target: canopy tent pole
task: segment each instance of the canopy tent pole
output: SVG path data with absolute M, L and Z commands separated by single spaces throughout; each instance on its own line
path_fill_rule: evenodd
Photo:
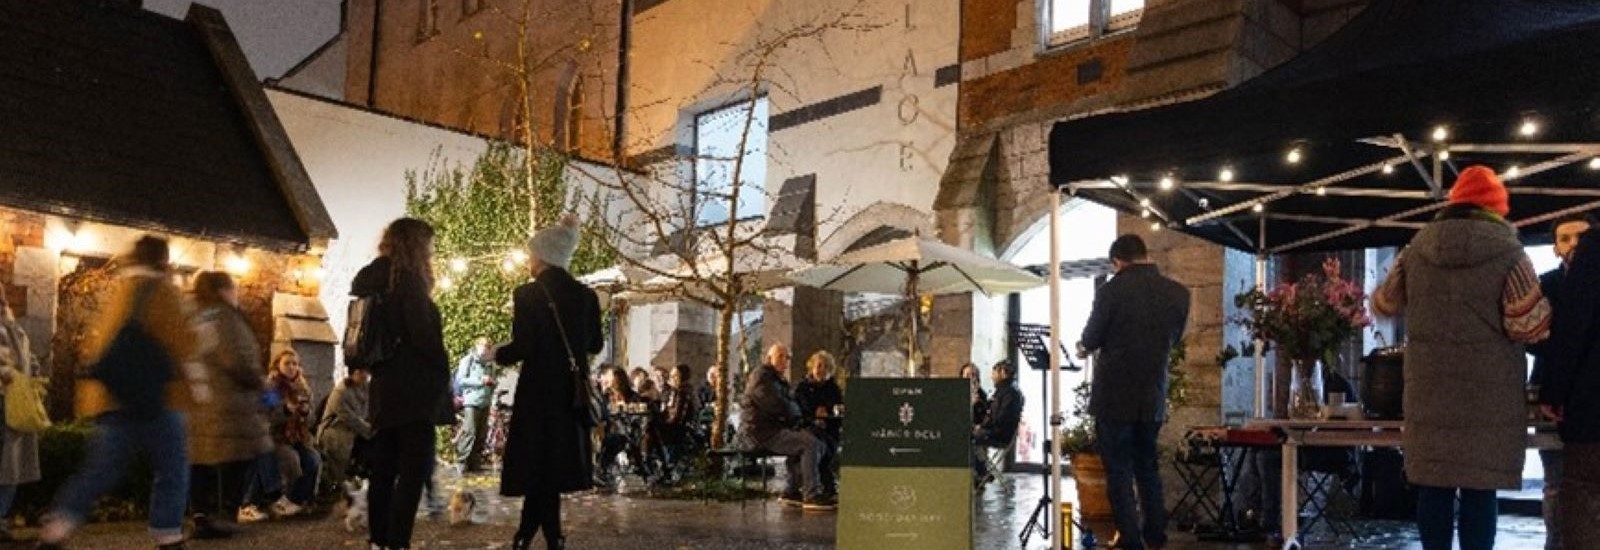
M 1255 418 L 1265 418 L 1266 410 L 1265 342 L 1259 338 L 1254 341 L 1254 402 L 1253 406 Z M 1257 247 L 1258 252 L 1255 256 L 1255 286 L 1257 290 L 1265 292 L 1267 275 L 1266 218 L 1263 214 L 1259 221 Z
M 1061 190 L 1053 187 L 1050 194 L 1051 198 L 1049 224 L 1050 235 L 1049 240 L 1050 252 L 1049 256 L 1050 330 L 1049 380 L 1050 384 L 1050 424 L 1047 438 L 1050 443 L 1051 460 L 1050 464 L 1051 494 L 1058 500 L 1062 498 L 1061 447 L 1059 428 L 1062 419 L 1060 394 L 1061 390 L 1060 370 L 1061 360 L 1059 343 L 1062 337 L 1060 325 L 1060 259 L 1059 242 Z M 1051 536 L 1051 550 L 1062 550 L 1062 536 Z M 1046 514 L 1046 526 L 1050 517 L 1056 514 L 1053 510 Z M 1058 530 L 1064 526 L 1058 525 Z

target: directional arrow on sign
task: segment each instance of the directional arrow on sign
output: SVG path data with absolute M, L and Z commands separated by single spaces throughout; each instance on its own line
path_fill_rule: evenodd
M 922 452 L 920 448 L 904 448 L 892 447 L 889 449 L 892 455 L 918 453 Z

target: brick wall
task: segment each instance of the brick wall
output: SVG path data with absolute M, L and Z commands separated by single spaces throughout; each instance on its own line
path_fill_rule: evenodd
M 29 287 L 16 277 L 19 247 L 43 248 L 45 238 L 45 216 L 25 212 L 0 208 L 0 291 L 4 292 L 7 302 L 16 316 L 20 318 L 29 316 Z
M 532 11 L 528 63 L 534 76 L 529 96 L 533 104 L 531 122 L 539 142 L 560 145 L 565 130 L 567 93 L 574 78 L 583 78 L 580 152 L 585 158 L 610 159 L 613 133 L 620 2 L 596 0 L 482 0 L 488 7 L 469 15 L 460 0 L 388 0 L 382 3 L 374 109 L 454 128 L 502 138 L 515 138 L 512 130 L 518 122 L 518 80 L 512 71 L 518 60 L 519 32 L 516 22 L 525 6 Z M 348 0 L 346 33 L 348 52 L 345 101 L 366 105 L 370 85 L 375 0 Z M 421 37 L 423 3 L 432 1 L 438 6 L 437 35 Z
M 1011 47 L 1011 32 L 1017 25 L 1016 10 L 1017 0 L 963 0 L 962 5 L 960 56 L 961 61 L 975 60 L 1003 52 Z
M 1083 99 L 1116 91 L 1121 88 L 1133 40 L 1123 37 L 1045 56 L 1025 65 L 963 82 L 960 90 L 959 119 L 963 128 L 976 128 L 1017 116 L 1071 106 Z

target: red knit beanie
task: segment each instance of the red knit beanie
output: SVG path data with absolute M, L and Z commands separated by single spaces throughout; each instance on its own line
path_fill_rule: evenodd
M 1503 183 L 1491 168 L 1479 165 L 1474 165 L 1462 171 L 1450 191 L 1449 200 L 1452 204 L 1461 203 L 1472 204 L 1504 216 L 1509 214 L 1509 195 Z

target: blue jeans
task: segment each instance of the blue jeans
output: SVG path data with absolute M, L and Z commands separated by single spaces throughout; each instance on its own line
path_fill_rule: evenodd
M 1470 489 L 1418 486 L 1417 524 L 1424 550 L 1450 550 L 1459 520 L 1460 549 L 1465 550 L 1492 550 L 1496 534 L 1498 510 L 1495 491 Z
M 302 444 L 292 446 L 299 461 L 302 475 L 291 483 L 287 495 L 289 500 L 295 504 L 304 506 L 310 503 L 315 495 L 319 478 L 321 459 L 319 455 L 307 445 Z
M 95 500 L 117 486 L 123 478 L 135 452 L 141 453 L 153 468 L 154 480 L 149 508 L 149 531 L 158 538 L 180 536 L 187 502 L 190 469 L 188 464 L 184 420 L 178 412 L 167 410 L 150 419 L 136 419 L 114 411 L 102 415 L 96 420 L 97 428 L 90 440 L 87 461 L 65 484 L 56 496 L 52 515 L 74 526 L 81 525 L 86 519 Z
M 253 460 L 247 475 L 247 483 L 242 501 L 245 504 L 255 506 L 263 511 L 279 498 L 283 491 L 282 480 L 275 453 L 267 452 L 259 455 Z
M 18 491 L 18 485 L 0 485 L 0 520 L 4 520 L 8 515 L 15 501 Z M 10 526 L 8 520 L 4 525 L 0 525 L 0 531 L 6 530 L 6 526 Z
M 1157 422 L 1125 422 L 1095 419 L 1097 449 L 1104 463 L 1106 473 L 1108 495 L 1123 548 L 1137 550 L 1149 546 L 1164 546 L 1167 542 L 1165 531 L 1167 521 L 1162 484 L 1158 468 L 1157 439 L 1162 424 Z

